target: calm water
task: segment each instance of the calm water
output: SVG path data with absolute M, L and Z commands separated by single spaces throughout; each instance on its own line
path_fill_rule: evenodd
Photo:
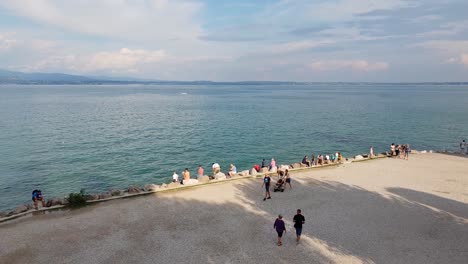
M 232 161 L 241 171 L 266 158 L 276 157 L 278 164 L 299 161 L 304 154 L 341 152 L 347 155 L 367 152 L 371 144 L 377 153 L 387 150 L 390 143 L 410 143 L 414 149 L 456 149 L 458 142 L 468 135 L 468 86 L 432 85 L 356 85 L 317 84 L 298 86 L 56 86 L 0 86 L 0 211 L 29 201 L 33 188 L 41 188 L 47 197 L 61 196 L 84 189 L 89 192 L 103 191 L 112 188 L 124 188 L 131 184 L 157 183 L 168 182 L 174 170 L 178 172 L 187 167 L 195 174 L 197 164 L 202 164 L 208 172 L 212 162 L 218 162 L 225 170 Z

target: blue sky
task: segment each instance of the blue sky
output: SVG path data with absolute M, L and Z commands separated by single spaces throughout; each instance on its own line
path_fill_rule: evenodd
M 93 0 L 71 1 L 49 0 L 0 0 L 0 68 L 33 72 L 60 72 L 91 75 L 125 76 L 172 80 L 208 80 L 229 81 L 252 80 L 339 81 L 381 81 L 400 82 L 423 81 L 468 81 L 468 1 L 464 0 L 261 0 L 254 1 L 192 0 Z

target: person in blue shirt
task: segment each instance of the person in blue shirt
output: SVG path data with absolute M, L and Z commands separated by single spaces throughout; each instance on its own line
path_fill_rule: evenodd
M 42 203 L 42 207 L 46 207 L 46 204 L 41 191 L 36 189 L 32 193 L 32 199 L 34 203 L 34 207 L 37 211 L 38 209 L 38 202 L 41 201 Z

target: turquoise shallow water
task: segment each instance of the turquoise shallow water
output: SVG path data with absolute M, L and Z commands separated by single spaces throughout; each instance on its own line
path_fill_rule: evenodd
M 346 155 L 368 152 L 369 145 L 373 145 L 376 152 L 386 151 L 391 143 L 410 143 L 414 149 L 455 150 L 460 140 L 468 136 L 468 86 L 434 85 L 371 85 L 316 84 L 312 85 L 266 86 L 166 86 L 160 85 L 120 86 L 0 86 L 0 211 L 29 201 L 31 190 L 41 188 L 47 197 L 61 196 L 84 189 L 89 192 L 103 191 L 112 188 L 124 188 L 131 184 L 159 183 L 168 182 L 174 170 L 178 172 L 187 167 L 195 174 L 197 165 L 202 164 L 208 172 L 212 162 L 219 162 L 224 170 L 232 161 L 239 170 L 247 169 L 264 158 L 276 157 L 278 164 L 297 162 L 305 155 L 339 151 Z

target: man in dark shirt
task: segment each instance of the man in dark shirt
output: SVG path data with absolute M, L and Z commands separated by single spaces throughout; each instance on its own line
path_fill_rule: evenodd
M 265 159 L 262 160 L 262 165 L 261 166 L 262 168 L 267 167 Z
M 302 225 L 304 224 L 305 220 L 304 216 L 301 213 L 301 209 L 297 209 L 297 213 L 294 217 L 293 219 L 294 225 L 295 230 L 296 228 L 296 233 L 297 239 L 296 237 L 296 242 L 299 243 L 300 238 L 302 231 Z
M 265 185 L 265 196 L 263 200 L 264 202 L 267 199 L 271 199 L 270 192 L 270 185 L 271 179 L 268 174 L 265 174 L 262 185 L 263 188 Z

